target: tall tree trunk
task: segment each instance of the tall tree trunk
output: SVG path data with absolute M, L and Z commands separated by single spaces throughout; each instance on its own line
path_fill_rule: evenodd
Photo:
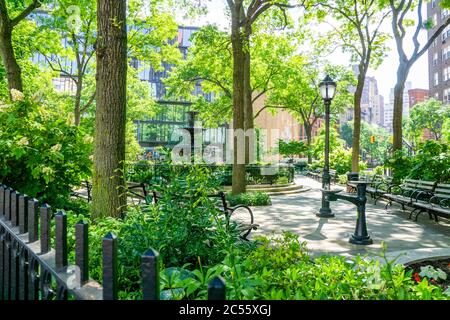
M 352 153 L 352 172 L 359 172 L 359 162 L 360 144 L 361 122 L 361 99 L 364 86 L 365 78 L 367 69 L 360 63 L 359 68 L 358 82 L 354 96 L 354 128 L 353 132 Z
M 243 68 L 244 76 L 244 81 L 243 85 L 244 93 L 244 125 L 245 131 L 248 135 L 245 139 L 245 163 L 248 164 L 254 161 L 254 145 L 255 141 L 254 124 L 253 110 L 252 97 L 252 91 L 250 79 L 251 71 L 251 58 L 249 46 L 250 46 L 250 31 L 246 31 L 246 34 L 244 40 L 244 70 Z
M 243 6 L 236 6 L 232 15 L 232 33 L 231 38 L 233 54 L 233 127 L 234 131 L 239 130 L 244 130 L 244 113 L 245 108 L 244 103 L 244 58 L 243 43 L 239 25 L 242 7 Z M 238 146 L 242 147 L 242 144 L 238 143 L 236 136 L 236 134 L 233 143 L 234 148 L 233 163 L 232 188 L 232 193 L 235 195 L 245 192 L 246 188 L 245 173 L 245 163 L 239 163 L 240 154 L 239 153 L 245 150 L 238 150 Z
M 109 216 L 120 217 L 126 205 L 125 182 L 123 176 L 123 171 L 125 156 L 126 95 L 127 53 L 126 6 L 126 0 L 97 0 L 98 41 L 97 46 L 97 96 L 95 138 L 93 183 L 93 217 Z
M 402 150 L 403 138 L 402 126 L 403 106 L 403 94 L 406 80 L 410 69 L 401 62 L 397 71 L 397 82 L 394 88 L 394 96 L 393 119 L 393 151 Z
M 312 164 L 312 156 L 310 148 L 311 148 L 312 136 L 312 125 L 306 122 L 304 122 L 304 127 L 307 140 L 308 152 L 308 164 Z
M 81 97 L 83 85 L 83 77 L 79 72 L 77 79 L 75 99 L 74 112 L 74 122 L 75 126 L 79 126 L 81 118 Z
M 22 81 L 21 70 L 16 59 L 12 42 L 12 31 L 13 29 L 8 20 L 2 17 L 0 19 L 0 56 L 1 56 L 3 65 L 6 71 L 9 91 L 12 89 L 23 91 L 23 86 Z

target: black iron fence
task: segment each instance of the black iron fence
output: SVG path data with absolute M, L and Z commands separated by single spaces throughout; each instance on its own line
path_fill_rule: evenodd
M 53 214 L 51 207 L 0 184 L 0 300 L 65 300 L 69 299 L 86 300 L 114 300 L 118 298 L 118 274 L 117 270 L 118 258 L 118 239 L 114 234 L 108 233 L 103 239 L 102 265 L 103 279 L 101 284 L 89 278 L 89 258 L 88 225 L 85 221 L 79 221 L 75 226 L 75 265 L 69 265 L 68 260 L 67 229 L 67 216 L 62 210 Z M 142 290 L 144 300 L 156 300 L 160 298 L 159 281 L 158 254 L 154 249 L 150 249 L 141 256 L 141 268 Z M 208 284 L 208 300 L 225 300 L 225 282 L 218 276 Z M 52 234 L 54 234 L 54 248 L 50 247 Z M 51 231 L 52 219 L 54 219 L 54 232 Z

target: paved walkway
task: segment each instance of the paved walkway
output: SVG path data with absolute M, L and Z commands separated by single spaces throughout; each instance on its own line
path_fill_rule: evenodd
M 272 206 L 252 208 L 254 212 L 255 222 L 261 226 L 257 231 L 251 232 L 254 236 L 261 234 L 267 235 L 274 234 L 279 234 L 284 230 L 294 232 L 307 242 L 307 246 L 313 255 L 329 253 L 352 256 L 358 254 L 376 255 L 380 252 L 382 240 L 386 243 L 388 252 L 421 249 L 450 248 L 450 221 L 442 219 L 437 223 L 429 219 L 427 214 L 420 214 L 418 223 L 407 219 L 409 212 L 402 212 L 401 207 L 395 204 L 386 211 L 384 207 L 386 202 L 381 201 L 375 206 L 370 199 L 366 207 L 366 211 L 368 231 L 374 242 L 372 245 L 366 246 L 351 245 L 347 240 L 354 231 L 356 219 L 356 207 L 351 203 L 341 200 L 330 203 L 336 218 L 319 218 L 314 215 L 320 209 L 321 201 L 320 183 L 310 178 L 298 175 L 295 182 L 311 189 L 307 192 L 289 195 L 272 196 Z M 332 186 L 332 188 L 344 188 L 339 186 Z

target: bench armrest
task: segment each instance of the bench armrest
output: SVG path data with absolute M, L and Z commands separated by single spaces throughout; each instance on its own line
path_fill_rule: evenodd
M 411 194 L 411 202 L 413 202 L 413 197 L 417 203 L 418 200 L 420 195 L 421 196 L 423 194 L 431 196 L 433 196 L 433 193 L 427 190 L 414 190 Z M 415 196 L 413 195 L 416 194 Z

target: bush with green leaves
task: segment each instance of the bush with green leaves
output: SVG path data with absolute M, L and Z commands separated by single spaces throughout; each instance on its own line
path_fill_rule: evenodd
M 414 156 L 407 156 L 404 152 L 400 151 L 395 152 L 393 156 L 385 162 L 385 167 L 391 168 L 393 172 L 393 177 L 395 181 L 399 181 L 405 178 L 409 178 L 432 181 L 446 182 L 450 182 L 450 149 L 449 145 L 432 140 L 428 140 L 420 144 L 418 150 Z
M 58 207 L 63 207 L 67 200 L 73 186 L 79 186 L 81 181 L 90 175 L 92 162 L 89 158 L 92 150 L 92 137 L 86 134 L 79 128 L 68 123 L 67 118 L 44 104 L 36 103 L 31 97 L 26 97 L 18 91 L 13 91 L 13 103 L 0 105 L 0 181 L 5 184 L 15 189 Z
M 164 298 L 175 299 L 205 299 L 207 284 L 214 276 L 221 275 L 227 282 L 227 299 L 246 300 L 353 300 L 416 300 L 449 299 L 450 297 L 442 292 L 441 288 L 429 282 L 425 279 L 417 284 L 412 277 L 412 271 L 406 271 L 405 267 L 392 261 L 388 261 L 383 253 L 384 263 L 379 260 L 358 256 L 354 258 L 347 258 L 342 256 L 326 255 L 313 259 L 306 249 L 306 243 L 300 241 L 298 236 L 292 233 L 285 232 L 282 236 L 273 238 L 261 237 L 256 238 L 257 246 L 250 252 L 243 252 L 238 249 L 231 250 L 222 263 L 211 267 L 202 267 L 193 271 L 181 268 L 164 272 L 162 284 L 165 292 Z
M 188 171 L 178 166 L 168 167 L 170 178 L 155 187 L 162 195 L 157 204 L 130 207 L 123 220 L 108 218 L 104 218 L 91 222 L 89 234 L 90 246 L 90 258 L 91 276 L 97 280 L 101 281 L 101 239 L 109 232 L 116 234 L 119 240 L 119 268 L 120 298 L 133 299 L 140 297 L 140 269 L 141 255 L 151 247 L 159 252 L 162 262 L 161 269 L 183 267 L 190 271 L 205 265 L 211 266 L 222 262 L 230 247 L 242 247 L 243 252 L 252 244 L 239 240 L 238 231 L 234 228 L 227 228 L 227 222 L 224 214 L 216 208 L 215 199 L 207 196 L 217 192 L 219 182 L 211 176 L 211 172 L 205 167 L 190 166 Z M 69 230 L 73 230 L 73 225 L 82 218 L 89 222 L 89 217 L 69 213 Z M 69 233 L 69 247 L 74 248 L 74 235 Z
M 333 149 L 332 150 L 329 155 L 330 169 L 336 170 L 336 175 L 342 175 L 351 172 L 352 162 L 352 150 L 343 147 L 339 148 Z M 313 162 L 309 167 L 311 169 L 324 168 L 324 156 L 321 156 L 318 161 Z M 361 160 L 359 163 L 359 171 L 367 169 L 367 164 Z
M 226 197 L 229 202 L 231 206 L 241 205 L 254 206 L 266 206 L 271 205 L 271 201 L 270 197 L 267 193 L 259 191 L 256 191 L 252 192 L 248 192 L 233 196 L 233 195 L 229 193 Z

